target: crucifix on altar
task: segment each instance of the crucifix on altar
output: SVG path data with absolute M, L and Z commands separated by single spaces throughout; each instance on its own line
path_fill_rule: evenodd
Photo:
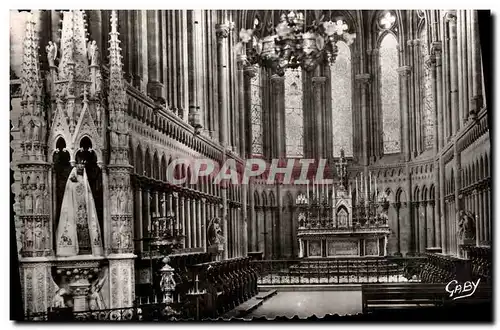
M 344 149 L 340 149 L 340 157 L 338 163 L 336 164 L 337 172 L 340 177 L 340 181 L 341 189 L 345 189 L 346 188 L 346 184 L 345 183 L 347 174 L 346 169 L 347 162 L 345 158 L 345 156 Z

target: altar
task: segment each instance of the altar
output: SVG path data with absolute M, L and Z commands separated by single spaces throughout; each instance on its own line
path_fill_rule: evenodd
M 298 230 L 297 235 L 299 246 L 299 258 L 325 258 L 386 256 L 388 239 L 390 232 L 388 224 L 388 213 L 389 203 L 385 194 L 377 194 L 377 180 L 369 173 L 355 178 L 349 183 L 346 177 L 346 162 L 342 151 L 341 157 L 337 166 L 337 171 L 340 179 L 337 183 L 313 182 L 312 189 L 307 189 L 306 193 L 298 196 L 296 202 L 298 210 Z M 354 182 L 355 192 L 352 188 Z

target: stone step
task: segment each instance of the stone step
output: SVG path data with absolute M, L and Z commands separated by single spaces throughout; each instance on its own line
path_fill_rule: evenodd
M 265 300 L 276 294 L 277 294 L 277 290 L 265 290 L 267 291 L 262 291 L 257 294 L 256 298 L 259 299 Z
M 264 301 L 268 299 L 277 293 L 277 290 L 269 290 L 260 292 L 255 296 L 239 305 L 237 307 L 225 314 L 221 317 L 225 320 L 229 320 L 233 318 L 241 318 L 250 313 L 257 308 L 262 305 Z

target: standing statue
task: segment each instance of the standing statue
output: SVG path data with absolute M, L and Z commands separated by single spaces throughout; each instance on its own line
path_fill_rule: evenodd
M 216 218 L 212 218 L 208 227 L 208 233 L 207 237 L 209 246 L 213 246 L 213 245 L 217 246 L 219 251 L 221 251 L 224 249 L 225 237 L 223 236 L 223 232 L 221 226 L 221 221 L 219 218 L 215 217 Z
M 93 66 L 99 65 L 98 60 L 99 62 L 99 53 L 97 45 L 95 40 L 94 40 L 91 42 L 89 41 L 87 49 L 87 53 L 89 61 L 90 61 L 90 65 Z
M 56 293 L 52 301 L 52 307 L 55 308 L 63 308 L 67 307 L 65 301 L 65 296 L 67 296 L 69 294 L 66 289 L 62 288 L 60 288 Z
M 468 240 L 474 240 L 476 236 L 476 232 L 475 219 L 473 213 L 469 211 L 460 210 L 457 214 L 458 232 L 458 236 L 465 241 Z
M 49 43 L 46 47 L 47 56 L 49 64 L 50 68 L 51 67 L 55 66 L 55 61 L 57 57 L 57 47 L 55 43 L 51 41 L 49 41 Z
M 66 186 L 62 203 L 59 222 L 56 234 L 56 252 L 57 256 L 75 256 L 79 254 L 91 254 L 95 256 L 99 256 L 103 254 L 103 249 L 99 224 L 94 200 L 85 169 L 85 164 L 80 162 L 74 167 L 69 176 Z
M 105 271 L 102 271 L 100 277 L 94 281 L 90 287 L 88 297 L 89 306 L 89 310 L 99 310 L 106 309 L 106 308 L 103 297 L 101 293 L 101 290 L 103 286 L 107 276 Z

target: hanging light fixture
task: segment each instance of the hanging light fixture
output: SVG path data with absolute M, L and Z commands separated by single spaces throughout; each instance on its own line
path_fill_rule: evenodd
M 339 19 L 334 22 L 324 20 L 324 16 L 318 20 L 314 20 L 311 25 L 306 25 L 305 13 L 298 11 L 291 11 L 287 13 L 283 13 L 280 17 L 280 22 L 274 27 L 270 21 L 265 28 L 258 18 L 255 19 L 253 29 L 240 29 L 240 41 L 238 49 L 246 49 L 248 65 L 258 65 L 271 69 L 277 74 L 282 76 L 287 68 L 295 69 L 300 67 L 307 71 L 311 71 L 321 63 L 334 64 L 338 51 L 336 43 L 341 40 L 349 45 L 353 43 L 356 35 L 348 32 L 349 28 L 344 20 Z

